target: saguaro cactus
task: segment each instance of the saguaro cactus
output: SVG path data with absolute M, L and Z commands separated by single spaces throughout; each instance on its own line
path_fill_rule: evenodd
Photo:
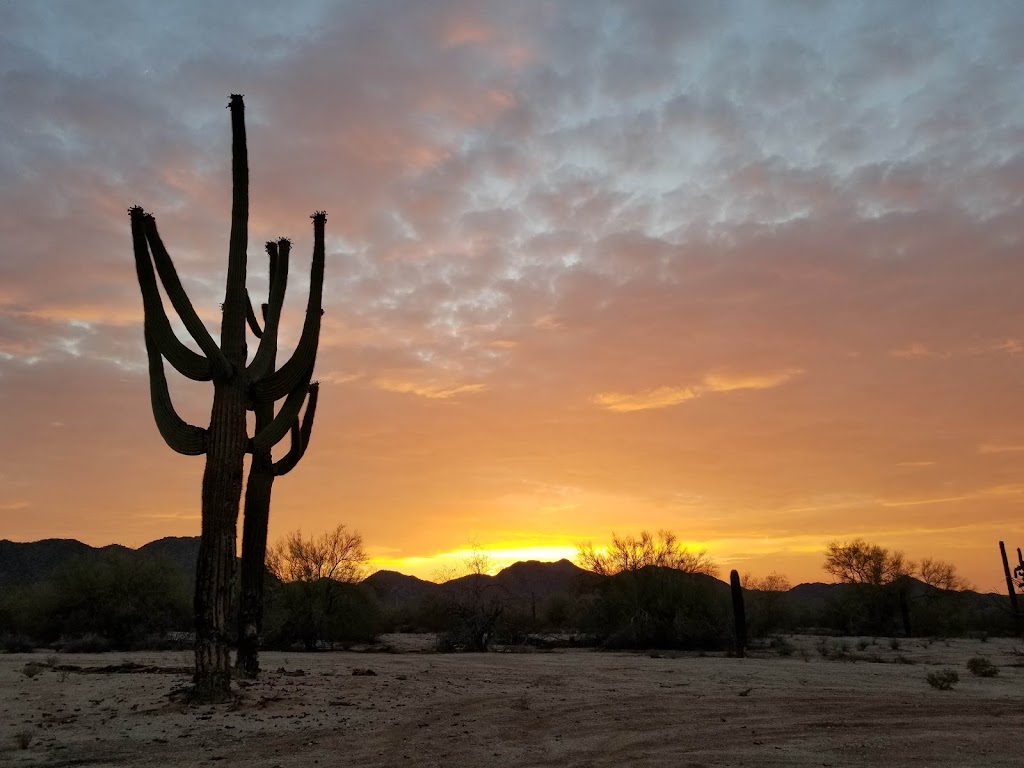
M 319 338 L 325 253 L 325 212 L 313 213 L 314 242 L 310 293 L 300 340 L 292 357 L 278 369 L 274 368 L 281 308 L 286 281 L 287 255 L 272 264 L 272 291 L 258 350 L 248 365 L 245 327 L 250 308 L 245 286 L 248 212 L 248 169 L 243 98 L 231 95 L 233 197 L 225 297 L 222 309 L 221 338 L 219 346 L 203 325 L 184 290 L 157 230 L 154 217 L 138 206 L 129 209 L 136 267 L 143 299 L 152 406 L 157 427 L 169 446 L 181 454 L 207 456 L 202 487 L 202 533 L 195 588 L 195 697 L 199 700 L 219 700 L 229 696 L 231 671 L 229 654 L 238 516 L 245 453 L 264 454 L 293 429 L 309 389 Z M 188 379 L 213 382 L 214 392 L 209 428 L 187 424 L 175 411 L 168 390 L 163 363 L 164 359 Z M 174 336 L 159 293 L 157 275 L 175 311 L 202 352 L 193 351 Z M 283 397 L 283 404 L 272 418 L 264 418 L 251 440 L 246 432 L 246 410 L 270 407 Z
M 302 458 L 308 445 L 314 420 L 318 394 L 318 383 L 309 385 L 306 411 L 301 423 L 297 419 L 291 426 L 291 447 L 287 454 L 275 462 L 268 447 L 254 450 L 245 492 L 241 568 L 241 585 L 238 628 L 238 644 L 235 667 L 237 673 L 250 678 L 257 677 L 259 670 L 258 656 L 262 629 L 266 549 L 271 498 L 274 479 L 292 470 Z M 270 300 L 283 300 L 284 289 L 279 290 L 278 281 L 286 281 L 290 243 L 286 238 L 265 244 L 270 260 Z M 280 313 L 280 307 L 272 309 L 269 303 L 262 305 L 263 328 L 249 302 L 247 312 L 249 326 L 256 338 L 263 338 L 266 324 L 272 313 Z M 273 404 L 265 401 L 255 407 L 257 433 L 271 424 L 275 416 Z M 272 353 L 268 359 L 268 372 L 274 369 L 277 355 Z
M 1004 542 L 999 540 L 999 546 L 1010 603 L 1011 609 L 1014 619 L 1014 629 L 1017 634 L 1021 634 L 1021 618 L 1017 595 L 1016 587 L 1008 561 Z M 1024 558 L 1022 558 L 1020 549 L 1018 549 L 1018 558 L 1020 561 L 1020 566 L 1014 569 L 1013 574 L 1016 575 L 1019 570 L 1021 580 L 1024 581 Z
M 746 628 L 744 602 L 740 577 L 737 570 L 732 570 L 730 574 L 730 584 L 735 626 L 736 652 L 737 657 L 743 658 L 745 654 L 746 638 Z

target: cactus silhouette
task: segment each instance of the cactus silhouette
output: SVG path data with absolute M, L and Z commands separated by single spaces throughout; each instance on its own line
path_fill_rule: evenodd
M 730 573 L 730 583 L 735 629 L 736 646 L 735 651 L 737 656 L 741 658 L 745 657 L 746 639 L 746 624 L 743 594 L 739 573 L 733 569 Z
M 218 701 L 230 697 L 230 643 L 237 529 L 245 452 L 264 457 L 288 433 L 296 434 L 296 423 L 309 389 L 318 346 L 322 309 L 326 213 L 313 213 L 314 243 L 309 297 L 302 332 L 294 353 L 279 369 L 274 366 L 287 269 L 287 245 L 282 259 L 282 241 L 277 241 L 277 259 L 272 258 L 271 294 L 257 352 L 247 366 L 246 324 L 252 313 L 246 289 L 249 189 L 243 96 L 230 96 L 232 135 L 232 208 L 226 286 L 222 311 L 220 344 L 213 339 L 191 304 L 158 232 L 154 217 L 137 206 L 129 210 L 136 268 L 144 305 L 144 333 L 149 364 L 151 401 L 156 424 L 167 445 L 180 454 L 206 456 L 201 495 L 202 533 L 195 588 L 195 700 Z M 175 411 L 167 386 L 164 359 L 181 374 L 195 381 L 212 381 L 214 392 L 209 427 L 203 428 L 186 423 Z M 174 310 L 202 353 L 196 353 L 174 335 L 156 283 L 158 277 Z M 246 409 L 264 413 L 251 439 L 246 430 Z M 296 461 L 302 450 L 303 428 L 298 429 L 293 451 L 282 462 Z M 303 423 L 307 439 L 312 422 L 309 414 Z M 282 398 L 283 402 L 274 414 L 274 403 Z
M 318 383 L 309 384 L 306 411 L 301 423 L 297 419 L 291 425 L 291 445 L 287 454 L 275 463 L 269 447 L 254 450 L 245 492 L 241 566 L 241 583 L 238 625 L 238 643 L 234 670 L 243 677 L 254 678 L 259 674 L 259 649 L 262 630 L 266 550 L 271 499 L 274 480 L 292 470 L 302 458 L 308 445 L 312 429 L 318 396 Z M 265 244 L 270 261 L 270 299 L 281 301 L 286 293 L 277 283 L 286 281 L 290 243 L 286 238 Z M 263 327 L 257 318 L 250 301 L 247 301 L 247 316 L 250 329 L 257 338 L 263 338 L 268 320 L 272 313 L 280 313 L 280 306 L 272 308 L 269 302 L 262 305 Z M 273 403 L 265 402 L 255 406 L 255 428 L 258 433 L 272 422 L 275 416 Z M 276 349 L 268 359 L 268 373 L 273 371 L 276 361 Z

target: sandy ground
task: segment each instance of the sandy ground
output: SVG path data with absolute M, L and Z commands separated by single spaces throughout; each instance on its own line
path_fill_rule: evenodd
M 1024 766 L 1024 643 L 1007 639 L 934 641 L 902 640 L 897 650 L 886 640 L 832 639 L 830 647 L 862 656 L 858 661 L 826 659 L 817 651 L 818 638 L 796 637 L 792 656 L 765 649 L 747 658 L 570 650 L 552 652 L 467 654 L 355 652 L 264 654 L 262 680 L 242 688 L 234 705 L 188 707 L 173 693 L 188 684 L 188 652 L 50 656 L 45 653 L 0 655 L 0 766 L 336 766 L 674 766 Z M 938 691 L 926 683 L 927 672 L 955 668 L 961 679 L 952 691 Z M 997 677 L 974 677 L 964 665 L 969 657 L 984 655 L 1000 668 Z M 392 645 L 400 650 L 423 639 L 391 637 Z M 45 665 L 34 677 L 24 674 L 29 663 Z M 94 671 L 112 665 L 122 671 Z M 353 675 L 369 668 L 375 675 Z M 146 665 L 126 672 L 127 664 Z

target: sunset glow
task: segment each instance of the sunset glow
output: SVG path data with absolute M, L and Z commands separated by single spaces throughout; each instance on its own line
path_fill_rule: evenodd
M 285 356 L 297 340 L 308 286 L 312 211 L 328 210 L 325 312 L 316 372 L 322 388 L 310 448 L 299 467 L 274 485 L 269 537 L 327 531 L 342 523 L 362 533 L 374 565 L 427 578 L 457 567 L 475 545 L 499 567 L 517 560 L 575 558 L 577 543 L 666 528 L 710 555 L 724 573 L 785 573 L 792 582 L 828 580 L 820 565 L 827 542 L 861 537 L 909 555 L 952 561 L 981 590 L 1004 590 L 997 542 L 1024 545 L 1024 300 L 1024 4 L 994 0 L 981 13 L 964 3 L 730 2 L 298 2 L 283 7 L 225 3 L 115 3 L 99 14 L 88 3 L 7 3 L 0 7 L 2 128 L 0 135 L 0 424 L 0 539 L 77 538 L 95 546 L 198 534 L 202 459 L 174 455 L 162 441 L 151 415 L 140 301 L 126 210 L 137 203 L 152 211 L 199 315 L 216 336 L 224 293 L 230 202 L 228 94 L 245 94 L 251 179 L 248 287 L 256 302 L 266 300 L 268 239 L 289 236 L 294 244 L 281 341 Z M 175 378 L 170 390 L 183 419 L 208 424 L 212 388 Z

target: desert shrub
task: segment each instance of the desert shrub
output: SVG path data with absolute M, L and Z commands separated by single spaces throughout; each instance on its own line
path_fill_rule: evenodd
M 974 675 L 980 677 L 993 677 L 999 674 L 999 670 L 988 658 L 980 657 L 973 657 L 967 661 L 966 665 L 969 671 Z
M 825 659 L 829 660 L 856 661 L 858 657 L 851 650 L 849 643 L 845 640 L 837 641 L 824 637 L 819 639 L 817 646 L 818 653 Z
M 45 665 L 33 662 L 28 662 L 22 669 L 22 674 L 31 679 L 44 671 Z
M 269 648 L 288 648 L 298 644 L 307 650 L 340 646 L 345 647 L 355 643 L 372 642 L 379 632 L 381 613 L 377 598 L 370 589 L 362 585 L 346 583 L 327 578 L 314 581 L 298 581 L 279 584 L 267 593 L 264 626 L 265 645 Z
M 63 637 L 57 642 L 57 646 L 60 651 L 64 653 L 101 653 L 113 650 L 111 642 L 107 638 L 95 633 L 84 633 L 86 634 L 69 637 Z
M 29 653 L 33 651 L 35 647 L 33 642 L 28 636 L 21 634 L 4 634 L 0 636 L 0 646 L 4 653 Z
M 23 750 L 28 749 L 32 742 L 34 737 L 34 732 L 30 729 L 21 729 L 14 734 L 13 738 L 18 749 Z
M 439 642 L 453 650 L 480 652 L 486 651 L 498 634 L 511 635 L 519 628 L 510 612 L 511 601 L 508 593 L 502 586 L 491 581 L 486 574 L 478 572 L 470 574 L 445 585 L 446 593 L 441 603 L 445 618 L 443 631 Z
M 894 663 L 908 665 L 912 665 L 916 663 L 914 660 L 904 655 L 900 654 L 895 657 Z
M 929 685 L 938 690 L 951 690 L 959 681 L 959 676 L 957 672 L 951 669 L 946 669 L 929 672 L 926 678 Z
M 769 642 L 769 648 L 774 649 L 781 657 L 788 657 L 793 655 L 796 650 L 795 646 L 790 642 L 788 638 L 781 636 L 774 636 Z
M 863 638 L 857 641 L 857 649 L 863 652 L 868 648 L 871 643 L 867 640 Z
M 36 638 L 49 644 L 62 639 L 63 644 L 70 644 L 73 638 L 95 636 L 102 638 L 110 648 L 131 649 L 147 636 L 188 627 L 192 617 L 192 606 L 185 579 L 168 564 L 134 556 L 130 553 L 113 552 L 98 556 L 84 557 L 69 563 L 46 582 L 38 585 L 31 592 L 31 605 L 27 622 Z
M 774 572 L 762 578 L 753 577 L 748 575 L 744 577 L 743 584 L 748 637 L 763 637 L 782 630 L 792 630 L 797 626 L 796 613 L 790 603 L 788 593 L 791 588 L 790 582 L 781 574 Z
M 595 577 L 596 596 L 583 620 L 583 629 L 589 632 L 603 645 L 610 648 L 648 648 L 715 649 L 726 647 L 731 643 L 731 617 L 727 592 L 721 583 L 704 574 L 691 574 L 669 568 L 647 567 L 637 571 L 629 571 L 606 577 Z
M 546 628 L 554 630 L 563 629 L 569 626 L 573 613 L 572 600 L 568 594 L 556 593 L 548 596 L 542 603 L 540 614 L 541 621 Z
M 891 650 L 896 651 L 900 650 L 900 642 L 898 638 L 891 638 L 889 643 Z

